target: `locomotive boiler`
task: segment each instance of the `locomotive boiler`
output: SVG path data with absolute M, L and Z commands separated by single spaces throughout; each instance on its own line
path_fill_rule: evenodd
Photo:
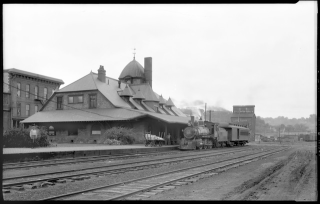
M 250 132 L 248 128 L 244 126 L 239 125 L 230 123 L 214 123 L 206 121 L 204 122 L 201 120 L 195 122 L 193 117 L 190 123 L 190 125 L 183 130 L 184 138 L 181 139 L 179 148 L 182 150 L 208 149 L 216 147 L 233 146 L 240 146 L 244 145 L 249 142 Z

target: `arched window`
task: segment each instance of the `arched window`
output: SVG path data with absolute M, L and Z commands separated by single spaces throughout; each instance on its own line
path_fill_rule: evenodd
M 49 126 L 48 130 L 49 128 L 48 133 L 48 135 L 51 136 L 55 136 L 54 126 L 53 128 L 53 126 Z
M 101 126 L 98 124 L 93 124 L 91 130 L 91 135 L 101 135 Z

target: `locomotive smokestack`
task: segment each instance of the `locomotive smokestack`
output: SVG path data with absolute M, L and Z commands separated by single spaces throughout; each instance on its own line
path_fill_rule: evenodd
M 149 83 L 152 88 L 152 57 L 146 57 L 145 59 L 144 57 L 144 61 L 145 75 L 146 83 Z

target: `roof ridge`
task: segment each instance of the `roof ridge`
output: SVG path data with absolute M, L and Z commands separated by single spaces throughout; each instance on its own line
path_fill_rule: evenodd
M 101 92 L 97 86 L 97 85 L 93 77 L 92 72 L 88 73 L 90 74 L 94 83 L 96 88 Z

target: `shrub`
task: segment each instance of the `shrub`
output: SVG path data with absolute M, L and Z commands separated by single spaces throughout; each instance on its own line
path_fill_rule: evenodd
M 102 143 L 109 145 L 121 145 L 121 142 L 117 140 L 113 139 L 107 139 Z
M 109 129 L 104 133 L 105 142 L 107 139 L 112 140 L 116 140 L 121 142 L 121 144 L 133 144 L 135 140 L 134 136 L 133 135 L 132 129 L 121 127 L 113 127 Z
M 3 137 L 3 146 L 6 147 L 43 147 L 48 146 L 51 144 L 48 138 L 46 127 L 40 127 L 39 129 L 40 133 L 40 137 L 36 138 L 33 145 L 33 141 L 30 137 L 30 131 L 31 127 L 27 129 L 19 128 L 13 128 L 8 130 L 4 132 Z

